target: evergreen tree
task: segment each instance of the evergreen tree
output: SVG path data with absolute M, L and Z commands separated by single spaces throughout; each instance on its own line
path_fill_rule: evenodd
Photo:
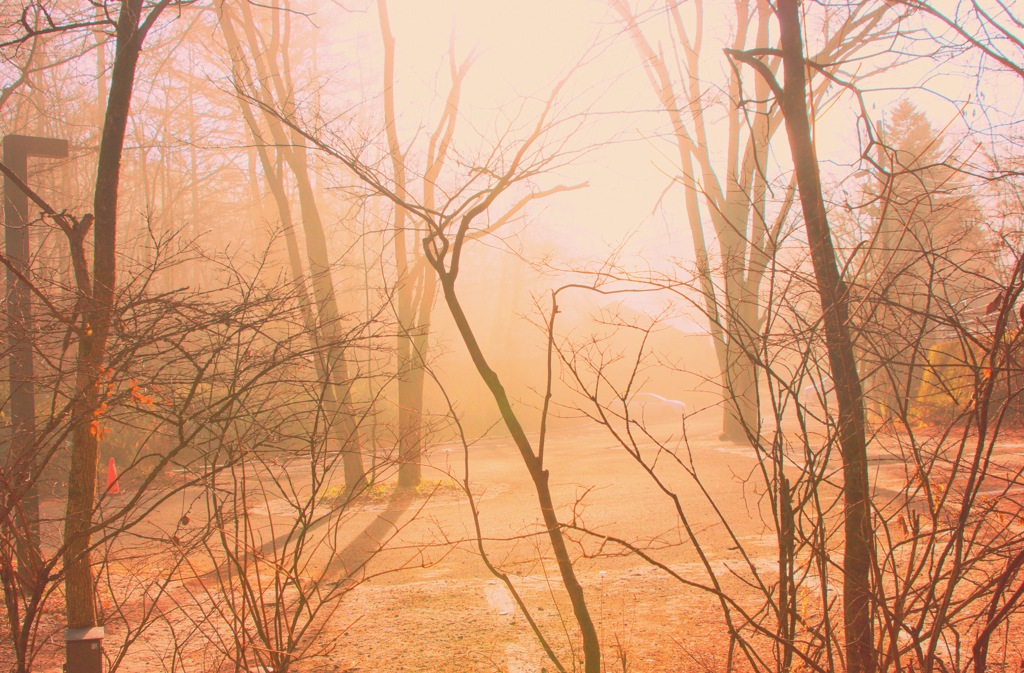
M 986 238 L 979 224 L 983 216 L 975 193 L 971 191 L 954 153 L 946 148 L 942 134 L 934 128 L 927 116 L 910 102 L 901 99 L 878 129 L 877 169 L 865 187 L 871 230 L 866 263 L 859 281 L 866 301 L 861 342 L 870 371 L 862 372 L 870 382 L 867 393 L 873 408 L 883 420 L 906 416 L 920 380 L 928 349 L 943 339 L 942 325 L 934 318 L 943 313 L 941 306 L 956 306 L 972 300 L 979 271 L 992 260 L 985 254 Z

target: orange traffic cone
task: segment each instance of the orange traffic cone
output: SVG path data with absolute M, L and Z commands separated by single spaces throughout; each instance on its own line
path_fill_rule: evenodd
M 114 458 L 110 457 L 108 465 L 107 484 L 107 494 L 120 494 L 117 475 Z

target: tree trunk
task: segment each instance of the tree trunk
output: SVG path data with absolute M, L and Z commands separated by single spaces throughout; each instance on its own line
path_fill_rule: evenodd
M 72 447 L 64 537 L 64 562 L 67 624 L 70 629 L 97 626 L 91 552 L 91 527 L 96 491 L 101 404 L 106 347 L 111 328 L 116 277 L 116 216 L 122 152 L 138 60 L 146 33 L 168 3 L 164 0 L 155 6 L 141 25 L 142 0 L 123 0 L 117 22 L 115 55 L 99 153 L 94 198 L 94 220 L 93 279 L 77 275 L 83 302 L 83 319 L 76 366 L 76 394 L 72 404 Z M 69 660 L 67 671 L 74 673 L 76 662 Z
M 817 157 L 812 139 L 806 102 L 808 94 L 798 0 L 779 0 L 777 7 L 785 79 L 781 104 L 798 183 L 800 198 L 818 291 L 822 305 L 827 351 L 839 409 L 839 438 L 843 462 L 844 488 L 844 616 L 848 672 L 853 673 L 874 673 L 876 662 L 873 640 L 871 574 L 874 553 L 863 396 L 850 333 L 847 289 L 839 271 L 823 201 Z
M 333 416 L 330 420 L 332 433 L 341 446 L 347 488 L 349 492 L 364 487 L 366 478 L 356 421 L 351 401 L 351 391 L 341 318 L 328 260 L 326 237 L 307 170 L 305 143 L 293 135 L 294 149 L 287 157 L 297 183 L 313 292 L 317 306 L 318 330 L 327 342 L 324 346 L 325 358 L 325 387 L 331 388 L 324 398 L 330 401 L 328 410 Z
M 760 433 L 759 384 L 759 369 L 756 362 L 757 337 L 760 321 L 756 295 L 748 286 L 744 270 L 727 271 L 726 280 L 725 312 L 728 317 L 724 333 L 722 379 L 724 403 L 722 439 L 738 443 L 756 441 Z
M 347 490 L 351 492 L 363 487 L 366 477 L 356 419 L 351 404 L 351 392 L 340 311 L 333 283 L 324 228 L 309 175 L 305 141 L 298 133 L 287 134 L 282 123 L 270 110 L 291 105 L 291 89 L 282 79 L 290 77 L 285 66 L 284 72 L 274 72 L 264 58 L 278 58 L 276 53 L 265 54 L 260 48 L 254 18 L 244 2 L 241 6 L 242 21 L 259 84 L 253 95 L 268 107 L 263 114 L 278 153 L 287 163 L 296 180 L 313 297 L 317 308 L 315 319 L 306 313 L 307 328 L 316 342 L 318 353 L 317 371 L 320 379 L 324 408 L 332 437 L 341 450 Z M 220 24 L 235 66 L 236 86 L 242 91 L 249 83 L 245 79 L 246 63 L 243 50 L 224 0 L 217 3 L 221 15 Z M 293 279 L 304 297 L 306 293 L 300 261 L 296 258 L 297 250 L 290 211 L 281 186 L 271 184 L 285 230 Z M 248 101 L 243 99 L 240 103 L 256 143 L 263 143 Z M 268 183 L 280 178 L 267 171 L 268 160 L 261 154 Z
M 345 447 L 345 429 L 340 422 L 344 410 L 338 402 L 334 385 L 328 374 L 325 355 L 321 342 L 305 277 L 302 261 L 283 178 L 283 171 L 275 168 L 266 147 L 262 143 L 258 127 L 248 102 L 240 99 L 240 107 L 256 145 L 257 154 L 264 173 L 264 178 L 273 196 L 285 239 L 294 290 L 301 307 L 304 329 L 312 343 L 314 354 L 314 369 L 317 379 L 321 384 L 321 396 L 325 414 L 330 421 L 331 435 L 340 448 Z M 357 463 L 347 453 L 342 456 L 346 477 L 346 487 L 350 492 L 363 484 L 364 475 L 361 460 Z M 226 32 L 231 30 L 229 22 L 223 21 L 222 26 Z M 238 40 L 228 39 L 236 45 Z
M 756 345 L 742 338 L 731 334 L 726 345 L 726 364 L 722 372 L 722 380 L 724 401 L 722 439 L 730 442 L 741 443 L 756 441 L 760 431 L 760 421 L 758 391 L 758 368 L 750 358 L 749 349 Z M 731 329 L 739 329 L 740 323 L 736 322 Z
M 423 424 L 424 393 L 426 380 L 426 355 L 430 346 L 430 321 L 437 289 L 437 283 L 423 258 L 419 256 L 413 275 L 418 291 L 416 304 L 409 298 L 407 304 L 400 303 L 400 308 L 409 308 L 400 317 L 401 330 L 399 336 L 399 486 L 405 488 L 416 487 L 422 480 Z M 407 330 L 406 325 L 414 326 Z
M 441 278 L 442 292 L 458 330 L 477 370 L 494 398 L 503 420 L 527 467 L 536 491 L 543 519 L 564 586 L 572 604 L 574 614 L 582 635 L 585 673 L 601 673 L 600 643 L 586 601 L 584 591 L 577 578 L 559 521 L 555 512 L 549 484 L 549 471 L 544 467 L 542 458 L 536 454 L 510 402 L 497 374 L 488 364 L 455 291 L 454 279 L 451 275 Z
M 422 482 L 423 406 L 426 350 L 429 344 L 429 319 L 436 288 L 436 280 L 427 273 L 424 261 L 416 255 L 416 247 L 408 245 L 407 237 L 410 233 L 409 218 L 402 204 L 408 199 L 405 157 L 398 137 L 394 95 L 395 39 L 391 30 L 386 0 L 377 0 L 378 16 L 384 49 L 383 98 L 385 129 L 393 174 L 393 190 L 397 200 L 394 206 L 392 232 L 396 266 L 396 290 L 398 329 L 396 342 L 398 392 L 398 484 L 400 488 L 414 488 Z M 433 210 L 433 183 L 438 165 L 432 161 L 424 181 L 424 206 Z M 431 142 L 431 159 L 437 138 L 436 131 Z M 458 85 L 457 78 L 453 83 L 453 91 Z
M 696 25 L 687 25 L 674 6 L 666 11 L 674 37 L 679 41 L 682 77 L 678 93 L 663 53 L 645 38 L 629 4 L 623 0 L 609 0 L 613 8 L 621 16 L 648 73 L 653 88 L 670 121 L 679 156 L 687 219 L 697 260 L 697 275 L 719 367 L 723 414 L 721 439 L 745 444 L 759 433 L 758 372 L 748 354 L 758 343 L 750 337 L 757 334 L 760 323 L 757 297 L 773 235 L 763 217 L 766 186 L 763 174 L 768 155 L 768 144 L 779 123 L 776 115 L 768 113 L 766 86 L 759 85 L 751 105 L 757 108 L 746 139 L 739 105 L 731 104 L 728 111 L 727 168 L 723 181 L 716 172 L 702 101 L 706 84 L 700 74 L 700 54 L 703 28 L 704 2 L 695 3 Z M 736 47 L 741 47 L 751 27 L 756 29 L 756 45 L 766 44 L 771 9 L 765 0 L 756 0 L 756 11 L 745 2 L 736 3 Z M 710 219 L 719 244 L 721 269 L 712 269 L 712 259 L 705 236 L 706 219 Z M 729 98 L 738 102 L 742 96 L 738 74 L 729 81 Z M 781 217 L 771 229 L 776 231 Z M 702 201 L 707 214 L 701 212 Z
M 425 379 L 425 370 L 413 359 L 406 359 L 399 362 L 400 371 L 398 375 L 398 400 L 399 408 L 398 427 L 399 431 L 398 442 L 398 454 L 399 466 L 398 487 L 403 488 L 414 488 L 420 484 L 422 477 L 421 455 L 422 451 L 422 414 Z

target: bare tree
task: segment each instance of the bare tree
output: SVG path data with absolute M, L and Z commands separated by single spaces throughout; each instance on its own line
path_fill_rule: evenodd
M 477 371 L 493 398 L 506 428 L 510 433 L 533 482 L 545 530 L 557 564 L 562 585 L 570 601 L 583 642 L 584 666 L 587 673 L 600 672 L 600 647 L 583 588 L 578 579 L 562 527 L 552 499 L 548 473 L 544 461 L 544 425 L 537 446 L 531 442 L 498 374 L 490 365 L 455 286 L 468 244 L 491 233 L 532 200 L 578 187 L 562 185 L 528 191 L 501 215 L 491 215 L 501 197 L 514 197 L 517 189 L 526 188 L 541 174 L 566 161 L 570 154 L 567 137 L 557 137 L 564 123 L 552 119 L 553 109 L 564 80 L 551 93 L 537 119 L 528 129 L 524 138 L 515 143 L 505 138 L 473 165 L 487 167 L 471 169 L 468 179 L 450 188 L 445 199 L 430 209 L 410 196 L 400 197 L 394 184 L 374 166 L 363 161 L 361 149 L 348 148 L 342 139 L 326 137 L 325 129 L 314 131 L 302 128 L 280 111 L 273 112 L 323 151 L 343 164 L 362 182 L 419 221 L 425 235 L 422 240 L 423 254 L 439 285 L 445 303 Z
M 870 491 L 867 468 L 867 445 L 863 396 L 849 324 L 849 299 L 833 247 L 822 194 L 818 161 L 812 140 L 807 105 L 806 68 L 798 5 L 794 2 L 780 2 L 776 11 L 780 26 L 780 46 L 785 81 L 783 87 L 760 66 L 757 70 L 770 84 L 782 110 L 794 162 L 807 236 L 823 313 L 829 362 L 839 408 L 839 443 L 843 459 L 844 485 L 844 614 L 848 670 L 858 673 L 875 671 L 874 639 L 871 618 L 871 570 L 874 563 L 874 539 L 871 517 Z
M 732 56 L 751 65 L 770 86 L 784 117 L 793 160 L 817 288 L 821 303 L 830 368 L 839 407 L 838 440 L 843 459 L 844 519 L 845 535 L 843 565 L 847 668 L 858 673 L 875 671 L 876 662 L 871 614 L 871 572 L 875 562 L 870 490 L 867 466 L 867 440 L 863 393 L 851 336 L 848 289 L 840 273 L 826 214 L 817 157 L 812 140 L 807 104 L 808 90 L 799 11 L 796 3 L 780 2 L 776 11 L 780 27 L 780 47 L 785 85 L 780 85 L 767 65 L 749 52 L 730 51 Z
M 99 153 L 92 215 L 66 226 L 80 299 L 81 324 L 76 327 L 78 342 L 78 362 L 76 370 L 76 394 L 72 406 L 72 449 L 64 536 L 65 542 L 64 566 L 67 619 L 69 628 L 85 628 L 98 626 L 91 555 L 92 516 L 94 509 L 98 455 L 98 439 L 94 423 L 100 414 L 107 341 L 111 330 L 116 282 L 116 260 L 117 202 L 122 152 L 136 69 L 146 36 L 171 1 L 165 0 L 156 3 L 144 14 L 143 0 L 126 0 L 121 3 L 116 30 L 116 57 L 113 61 L 109 95 Z M 85 237 L 91 227 L 94 235 L 92 265 L 85 262 Z M 73 671 L 83 662 L 68 662 Z
M 235 84 L 239 91 L 242 111 L 257 146 L 264 175 L 273 194 L 285 234 L 294 284 L 304 287 L 306 282 L 283 181 L 284 167 L 271 161 L 271 152 L 285 162 L 296 182 L 300 204 L 301 220 L 305 237 L 315 311 L 310 311 L 308 322 L 310 337 L 328 344 L 342 344 L 341 312 L 333 280 L 324 226 L 311 181 L 305 140 L 266 110 L 271 109 L 293 110 L 295 92 L 291 77 L 289 45 L 288 41 L 290 16 L 284 7 L 274 7 L 270 15 L 272 40 L 261 36 L 252 8 L 246 3 L 239 3 L 237 10 L 242 16 L 241 24 L 246 38 L 245 48 L 236 32 L 232 6 L 220 1 L 220 27 L 231 55 Z M 346 448 L 346 483 L 351 491 L 365 484 L 365 471 L 359 446 L 358 428 L 353 423 L 351 388 L 347 355 L 330 347 L 319 357 L 317 365 L 323 375 L 328 404 L 336 410 L 334 426 L 337 440 Z M 254 102 L 264 110 L 262 126 L 256 119 L 252 106 Z
M 794 184 L 784 184 L 780 206 L 773 207 L 768 197 L 776 189 L 768 180 L 770 146 L 782 122 L 781 110 L 770 103 L 768 86 L 761 80 L 755 82 L 752 95 L 744 91 L 742 73 L 732 69 L 728 82 L 720 88 L 707 81 L 700 66 L 705 43 L 706 13 L 720 11 L 717 6 L 669 4 L 652 12 L 665 15 L 671 52 L 645 35 L 640 17 L 625 0 L 614 0 L 610 3 L 621 18 L 642 60 L 646 74 L 670 123 L 671 135 L 678 152 L 687 219 L 696 257 L 696 273 L 718 359 L 724 401 L 723 438 L 742 443 L 757 435 L 760 416 L 758 370 L 747 358 L 760 333 L 764 310 L 760 294 L 767 266 L 777 252 L 794 195 Z M 885 7 L 862 5 L 838 26 L 826 25 L 829 32 L 813 60 L 834 67 L 887 31 Z M 769 27 L 774 13 L 767 0 L 734 3 L 734 31 L 730 49 L 768 49 Z M 724 108 L 727 121 L 725 166 L 719 167 L 713 124 L 708 113 L 709 104 Z M 827 85 L 814 90 L 816 108 L 832 93 Z M 768 57 L 765 66 L 775 73 L 781 61 Z M 704 224 L 710 220 L 710 240 Z
M 421 456 L 423 447 L 423 427 L 425 372 L 430 343 L 430 321 L 436 297 L 437 281 L 429 272 L 429 264 L 416 242 L 425 232 L 402 206 L 394 205 L 393 211 L 392 237 L 397 276 L 396 287 L 396 308 L 399 331 L 397 340 L 398 394 L 398 440 L 400 469 L 399 482 L 402 487 L 416 487 L 422 480 Z M 438 179 L 442 172 L 458 119 L 460 94 L 471 60 L 456 64 L 453 43 L 449 51 L 451 84 L 443 112 L 429 140 L 420 202 L 425 209 L 433 211 L 437 206 Z M 384 120 L 392 171 L 395 197 L 406 202 L 411 182 L 407 176 L 407 161 L 398 132 L 394 98 L 395 38 L 391 31 L 386 0 L 378 0 L 378 13 L 384 48 L 384 85 L 383 96 Z
M 537 492 L 538 502 L 564 587 L 570 599 L 583 642 L 584 670 L 588 673 L 598 673 L 601 669 L 601 655 L 600 646 L 583 590 L 576 576 L 560 523 L 556 515 L 548 481 L 548 472 L 544 465 L 544 431 L 542 426 L 536 450 L 528 438 L 497 373 L 492 368 L 474 334 L 455 287 L 464 248 L 474 220 L 490 208 L 496 198 L 513 185 L 538 172 L 544 165 L 543 157 L 526 164 L 533 146 L 542 140 L 548 128 L 547 116 L 553 103 L 550 98 L 531 135 L 520 145 L 498 173 L 495 182 L 479 190 L 447 217 L 428 220 L 429 232 L 423 243 L 425 254 L 440 283 L 443 296 L 476 369 L 491 393 L 528 470 Z M 420 210 L 417 214 L 425 219 L 426 211 Z

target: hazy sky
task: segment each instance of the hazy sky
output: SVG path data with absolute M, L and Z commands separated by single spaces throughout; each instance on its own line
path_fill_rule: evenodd
M 630 43 L 612 39 L 620 27 L 603 3 L 586 0 L 499 2 L 392 0 L 388 6 L 396 42 L 396 99 L 402 138 L 426 133 L 436 121 L 449 85 L 447 54 L 453 29 L 458 61 L 473 53 L 475 59 L 464 85 L 459 133 L 468 147 L 475 134 L 503 127 L 527 100 L 520 116 L 522 124 L 530 123 L 554 85 L 578 66 L 561 96 L 564 114 L 590 112 L 574 143 L 579 147 L 597 146 L 549 180 L 549 184 L 590 182 L 588 189 L 557 195 L 532 209 L 530 218 L 542 223 L 542 234 L 584 258 L 603 257 L 609 249 L 649 221 L 665 235 L 672 233 L 673 255 L 690 256 L 689 236 L 670 231 L 652 210 L 669 181 L 671 146 L 640 139 L 665 122 Z M 360 57 L 380 63 L 380 38 L 375 5 L 365 11 L 347 15 L 348 29 L 359 33 Z M 373 95 L 379 95 L 380 80 L 363 82 Z M 645 230 L 635 236 L 649 239 L 653 233 Z M 613 116 L 609 112 L 629 112 Z
M 419 134 L 422 146 L 438 117 L 449 85 L 447 54 L 451 36 L 458 61 L 473 53 L 474 63 L 464 85 L 457 147 L 478 148 L 479 141 L 519 114 L 523 124 L 530 122 L 554 84 L 578 65 L 562 95 L 562 114 L 589 113 L 575 140 L 576 146 L 593 148 L 569 167 L 550 177 L 548 184 L 589 182 L 588 189 L 558 195 L 531 209 L 531 236 L 549 240 L 581 260 L 602 258 L 626 239 L 628 249 L 656 266 L 675 258 L 692 259 L 691 237 L 683 221 L 682 189 L 669 187 L 678 162 L 675 147 L 665 133 L 667 125 L 631 42 L 622 34 L 618 17 L 601 0 L 522 0 L 513 3 L 490 0 L 390 0 L 389 11 L 397 46 L 396 96 L 401 137 L 407 141 Z M 970 100 L 979 84 L 962 65 L 924 60 L 898 69 L 888 69 L 868 80 L 865 100 L 871 114 L 880 119 L 889 105 L 904 95 L 926 110 L 936 128 L 962 129 L 957 101 Z M 375 3 L 366 2 L 332 18 L 322 33 L 329 53 L 351 55 L 350 44 L 356 44 L 364 96 L 380 96 L 381 41 Z M 824 170 L 848 189 L 857 185 L 848 179 L 858 152 L 856 117 L 850 99 L 845 97 L 818 122 L 818 149 Z M 702 66 L 706 79 L 724 78 L 728 67 L 720 47 L 730 34 L 734 17 L 713 18 L 714 5 L 709 8 Z M 1007 109 L 1016 110 L 1021 90 L 1014 79 L 1009 85 L 982 82 L 979 88 L 1007 99 Z M 894 60 L 883 45 L 873 49 L 874 59 L 861 65 L 861 75 Z M 788 155 L 783 132 L 775 143 L 775 172 L 787 171 Z M 660 16 L 643 26 L 656 44 Z M 338 42 L 339 32 L 348 36 L 348 47 Z M 963 114 L 973 114 L 969 103 Z

